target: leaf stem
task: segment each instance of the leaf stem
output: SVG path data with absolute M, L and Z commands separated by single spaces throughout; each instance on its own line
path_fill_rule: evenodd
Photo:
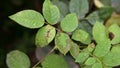
M 42 62 L 45 58 L 47 56 L 52 53 L 55 49 L 57 47 L 55 47 L 49 51 L 44 57 L 35 64 L 32 68 L 34 68 Z

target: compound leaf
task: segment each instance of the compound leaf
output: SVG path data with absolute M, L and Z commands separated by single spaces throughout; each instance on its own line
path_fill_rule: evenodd
M 103 59 L 104 64 L 106 64 L 108 66 L 114 66 L 112 67 L 120 65 L 120 43 L 119 45 L 113 46 L 111 50 L 112 51 L 108 53 Z

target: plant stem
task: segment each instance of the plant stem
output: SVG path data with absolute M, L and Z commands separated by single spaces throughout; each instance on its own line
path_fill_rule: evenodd
M 55 47 L 49 51 L 44 57 L 35 64 L 32 68 L 34 68 L 42 62 L 46 57 L 47 56 L 52 53 L 55 49 Z

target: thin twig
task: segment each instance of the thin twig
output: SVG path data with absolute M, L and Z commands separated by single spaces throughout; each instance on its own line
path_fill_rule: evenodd
M 55 47 L 49 51 L 44 57 L 35 64 L 32 68 L 34 68 L 42 62 L 46 57 L 47 56 L 52 53 L 55 49 Z

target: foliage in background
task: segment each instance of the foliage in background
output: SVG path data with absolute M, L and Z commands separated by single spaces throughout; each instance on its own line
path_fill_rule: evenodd
M 39 28 L 39 29 L 36 35 L 35 41 L 36 47 L 45 47 L 51 43 L 52 41 L 55 44 L 52 50 L 42 59 L 36 64 L 32 67 L 35 68 L 62 68 L 69 68 L 69 67 L 63 56 L 61 56 L 57 53 L 56 55 L 55 53 L 51 54 L 55 49 L 65 56 L 69 52 L 74 59 L 76 64 L 77 63 L 81 66 L 79 67 L 88 68 L 111 68 L 120 65 L 120 39 L 120 28 L 119 26 L 120 24 L 117 18 L 114 19 L 112 18 L 114 14 L 117 15 L 114 9 L 116 9 L 111 6 L 110 1 L 110 0 L 103 1 L 105 0 L 95 0 L 93 1 L 97 8 L 98 9 L 91 12 L 89 12 L 91 7 L 89 6 L 91 2 L 91 0 L 70 0 L 70 2 L 66 2 L 57 0 L 49 1 L 51 0 L 45 0 L 43 4 L 43 15 L 33 10 L 24 10 L 8 17 L 21 25 L 28 28 L 33 29 Z M 22 68 L 29 68 L 30 66 L 30 61 L 28 57 L 23 52 L 15 50 L 7 54 L 7 64 L 9 68 L 14 68 L 14 67 L 18 66 Z M 27 57 L 27 61 L 22 61 L 20 60 L 26 59 Z M 36 67 L 40 64 L 41 62 L 41 67 Z M 18 57 L 16 56 L 20 56 L 20 58 Z M 65 10 L 67 11 L 62 11 Z M 27 64 L 22 64 L 25 63 Z

